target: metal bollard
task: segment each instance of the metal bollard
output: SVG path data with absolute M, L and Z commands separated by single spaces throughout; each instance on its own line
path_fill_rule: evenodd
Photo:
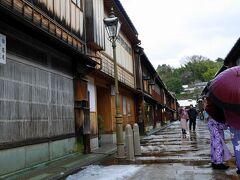
M 130 124 L 127 124 L 125 128 L 125 133 L 126 133 L 125 137 L 126 141 L 126 148 L 127 160 L 135 161 L 133 160 L 135 160 L 134 156 L 134 152 L 133 137 L 133 132 Z
M 139 127 L 137 123 L 135 123 L 133 127 L 134 139 L 134 148 L 135 156 L 140 156 L 141 155 L 141 151 L 140 140 Z

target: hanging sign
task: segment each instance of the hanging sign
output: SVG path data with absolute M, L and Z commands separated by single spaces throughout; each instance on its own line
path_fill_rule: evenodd
M 2 34 L 0 34 L 0 63 L 2 64 L 6 64 L 6 36 Z

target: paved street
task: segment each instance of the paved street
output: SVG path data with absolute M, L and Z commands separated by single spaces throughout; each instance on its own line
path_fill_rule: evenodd
M 143 139 L 141 144 L 142 152 L 142 156 L 136 158 L 136 162 L 132 162 L 129 164 L 140 166 L 140 169 L 136 171 L 133 175 L 125 176 L 125 179 L 137 180 L 142 179 L 142 180 L 149 179 L 194 179 L 198 180 L 213 179 L 238 179 L 239 177 L 236 173 L 234 158 L 226 163 L 231 167 L 227 171 L 219 170 L 213 170 L 210 165 L 210 156 L 209 158 L 210 149 L 209 145 L 210 141 L 209 133 L 207 128 L 207 124 L 202 121 L 197 121 L 197 128 L 196 132 L 188 132 L 186 139 L 182 137 L 179 122 L 175 122 L 163 130 L 160 131 Z M 100 163 L 103 167 L 113 165 L 126 165 L 130 163 L 126 161 L 120 161 L 110 158 Z M 227 144 L 232 153 L 233 151 L 232 146 L 230 140 L 230 136 L 229 131 L 225 131 Z
M 210 163 L 210 158 L 209 156 L 210 150 L 209 146 L 210 140 L 209 134 L 206 123 L 202 121 L 197 121 L 197 128 L 196 132 L 188 132 L 186 139 L 182 137 L 180 131 L 179 122 L 176 122 L 169 127 L 147 138 L 142 143 L 142 149 L 143 153 L 142 157 L 138 157 L 136 163 L 140 162 L 143 164 L 148 164 L 144 168 L 132 177 L 131 179 L 200 179 L 198 180 L 207 179 L 238 179 L 238 176 L 236 174 L 235 165 L 233 159 L 227 163 L 231 166 L 229 170 L 225 171 L 217 170 L 212 170 Z M 233 152 L 230 140 L 230 136 L 229 132 L 225 132 L 228 145 L 232 152 Z

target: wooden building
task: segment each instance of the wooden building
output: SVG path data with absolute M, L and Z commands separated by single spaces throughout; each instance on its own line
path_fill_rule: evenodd
M 0 38 L 6 38 L 6 58 L 6 62 L 0 63 L 0 175 L 6 174 L 59 158 L 74 152 L 81 152 L 83 147 L 86 153 L 98 147 L 102 143 L 115 143 L 116 138 L 114 75 L 112 46 L 104 29 L 103 19 L 108 16 L 112 6 L 122 25 L 117 44 L 116 52 L 118 67 L 118 78 L 120 94 L 120 107 L 123 117 L 123 126 L 137 122 L 143 131 L 147 131 L 158 126 L 162 123 L 174 119 L 174 113 L 176 109 L 176 100 L 167 89 L 139 45 L 138 33 L 119 0 L 0 0 Z
M 73 152 L 77 150 L 76 141 L 76 128 L 78 124 L 75 124 L 75 113 L 81 112 L 77 109 L 87 109 L 86 94 L 75 93 L 74 88 L 74 81 L 79 80 L 92 70 L 94 70 L 97 63 L 86 55 L 84 11 L 84 1 L 65 0 L 63 1 L 43 0 L 5 0 L 0 2 L 0 35 L 6 37 L 6 64 L 0 64 L 0 168 L 0 175 L 13 172 L 21 169 L 31 167 L 37 164 L 56 159 Z M 83 116 L 82 120 L 87 118 L 87 116 Z
M 108 40 L 108 36 L 103 23 L 104 17 L 108 17 L 111 9 L 113 7 L 115 15 L 120 18 L 121 26 L 119 36 L 116 42 L 116 56 L 118 67 L 118 76 L 120 96 L 120 107 L 123 117 L 123 129 L 126 124 L 134 124 L 136 121 L 136 113 L 135 96 L 136 92 L 135 83 L 135 63 L 134 46 L 139 43 L 138 34 L 130 19 L 128 17 L 119 0 L 90 0 L 86 2 L 86 9 L 93 9 L 93 11 L 87 11 L 86 18 L 87 29 L 92 30 L 92 32 L 87 32 L 87 40 L 88 54 L 100 62 L 100 69 L 92 73 L 87 77 L 90 102 L 91 141 L 91 147 L 92 149 L 96 148 L 103 143 L 116 143 L 116 138 L 115 105 L 114 76 L 114 67 L 112 43 Z
M 176 112 L 177 106 L 177 101 L 175 97 L 169 92 L 152 65 L 146 55 L 139 46 L 137 51 L 139 55 L 138 63 L 136 63 L 136 86 L 138 91 L 137 106 L 137 121 L 140 127 L 141 134 L 143 134 L 166 123 L 170 122 L 170 120 L 177 120 Z
M 236 66 L 240 66 L 240 37 L 229 52 L 224 60 L 224 65 L 228 67 L 228 68 L 231 67 Z

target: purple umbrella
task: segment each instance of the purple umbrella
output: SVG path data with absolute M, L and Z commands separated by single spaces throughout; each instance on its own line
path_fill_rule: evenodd
M 209 92 L 209 96 L 212 101 L 221 108 L 228 110 L 239 112 L 240 112 L 240 66 L 237 66 L 230 68 L 222 72 L 216 77 L 213 80 L 210 85 Z

